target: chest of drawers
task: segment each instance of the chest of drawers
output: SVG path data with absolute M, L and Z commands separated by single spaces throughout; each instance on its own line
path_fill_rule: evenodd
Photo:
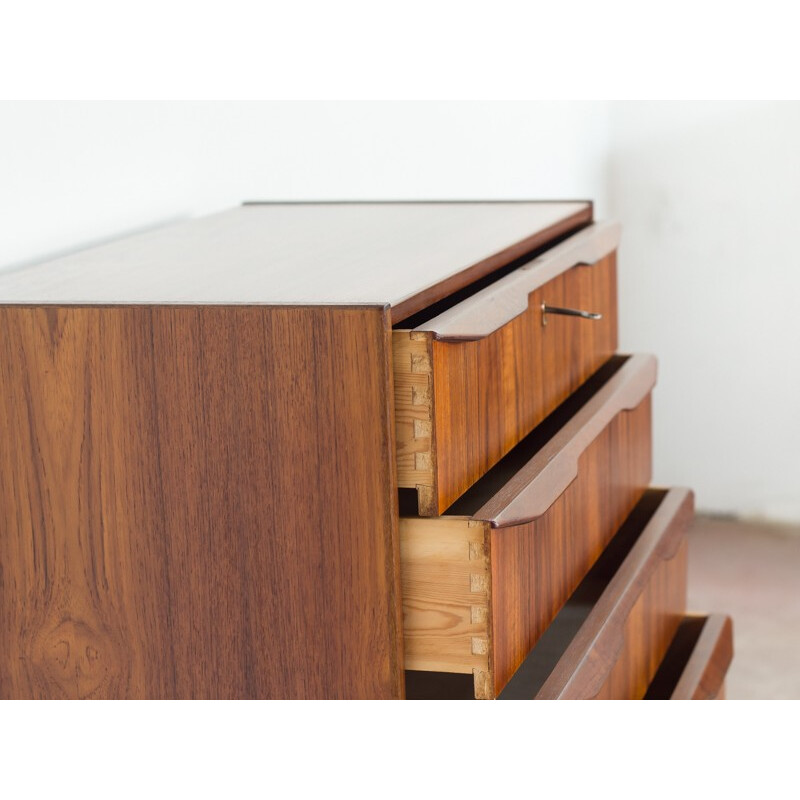
M 730 623 L 725 617 L 684 618 L 686 588 L 685 530 L 692 512 L 689 493 L 647 491 L 651 476 L 650 397 L 657 369 L 653 356 L 617 356 L 616 224 L 595 222 L 590 202 L 249 204 L 229 212 L 144 234 L 0 277 L 0 698 L 162 698 L 643 697 L 719 696 L 731 651 Z

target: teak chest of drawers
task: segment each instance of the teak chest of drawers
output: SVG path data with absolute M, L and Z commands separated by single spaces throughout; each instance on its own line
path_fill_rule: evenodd
M 258 204 L 137 236 L 0 277 L 0 698 L 465 698 L 722 697 L 733 635 L 727 617 L 686 617 L 686 531 L 692 512 L 691 492 L 651 490 L 651 395 L 657 372 L 652 355 L 617 355 L 617 224 L 596 222 L 589 202 Z

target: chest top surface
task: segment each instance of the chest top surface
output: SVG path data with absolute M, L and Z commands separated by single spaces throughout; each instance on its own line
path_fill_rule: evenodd
M 396 321 L 523 255 L 592 221 L 592 203 L 585 201 L 543 202 L 514 202 L 325 203 L 255 203 L 107 243 L 57 259 L 0 274 L 0 304 L 214 304 L 362 304 L 391 306 Z

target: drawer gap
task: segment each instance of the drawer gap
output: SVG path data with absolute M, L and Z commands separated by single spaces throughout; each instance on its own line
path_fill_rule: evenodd
M 424 308 L 412 316 L 405 318 L 393 325 L 393 329 L 408 330 L 419 327 L 442 313 L 494 283 L 514 271 L 520 268 L 590 225 L 590 221 L 579 226 L 571 228 L 560 236 L 550 240 L 545 245 L 530 251 L 459 290 Z
M 430 672 L 406 670 L 405 677 L 406 699 L 411 700 L 474 700 L 474 683 L 472 674 L 463 674 L 440 672 Z
M 658 671 L 654 677 L 644 699 L 667 699 L 671 697 L 683 673 L 684 669 L 698 642 L 706 622 L 707 617 L 687 617 L 680 624 Z

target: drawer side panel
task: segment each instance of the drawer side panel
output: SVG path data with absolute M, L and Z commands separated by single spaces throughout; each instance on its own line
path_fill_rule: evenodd
M 0 698 L 393 698 L 404 694 L 390 374 L 389 312 L 377 307 L 140 306 L 0 307 Z
M 403 600 L 405 655 L 405 668 L 411 670 L 476 674 L 477 687 L 489 670 L 490 648 L 488 622 L 489 618 L 490 578 L 485 525 L 464 519 L 444 518 L 400 518 L 401 581 Z

